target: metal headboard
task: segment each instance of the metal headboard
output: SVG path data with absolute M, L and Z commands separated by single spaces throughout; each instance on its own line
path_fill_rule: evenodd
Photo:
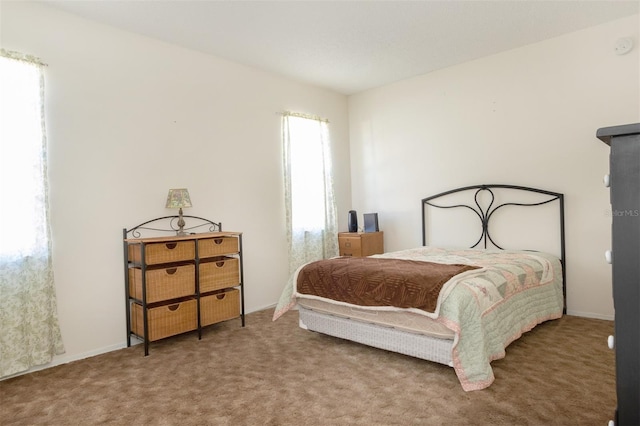
M 152 231 L 162 233 L 171 233 L 175 234 L 179 229 L 177 222 L 180 216 L 176 215 L 174 216 L 169 216 L 159 217 L 142 223 L 129 229 L 123 229 L 123 236 L 125 239 L 129 237 L 138 238 L 142 237 L 142 231 Z M 188 226 L 183 227 L 185 232 L 199 230 L 203 230 L 206 232 L 217 232 L 222 231 L 222 223 L 195 216 L 185 215 L 181 215 L 185 219 L 192 219 Z
M 562 266 L 563 294 L 566 302 L 566 274 L 565 241 L 564 202 L 564 194 L 530 187 L 499 184 L 483 184 L 458 188 L 447 191 L 422 199 L 422 245 L 426 245 L 427 236 L 426 221 L 426 210 L 427 206 L 446 209 L 465 208 L 474 212 L 481 222 L 482 232 L 477 242 L 470 247 L 475 249 L 481 242 L 486 250 L 488 241 L 499 249 L 504 249 L 493 240 L 489 231 L 489 222 L 492 216 L 497 210 L 507 206 L 538 206 L 558 201 L 560 238 L 560 259 Z M 494 206 L 495 196 L 492 189 L 508 189 L 542 194 L 549 196 L 542 201 L 529 203 L 519 202 L 508 202 L 500 204 Z M 473 199 L 473 204 L 459 204 L 447 205 L 435 204 L 433 201 L 439 198 L 456 193 L 476 190 Z M 479 196 L 485 192 L 489 194 L 490 200 L 487 206 L 483 207 L 478 200 Z

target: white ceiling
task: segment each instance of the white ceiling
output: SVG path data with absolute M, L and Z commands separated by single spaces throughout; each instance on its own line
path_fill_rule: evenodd
M 43 0 L 48 4 L 86 18 L 275 73 L 346 94 L 353 94 L 361 91 L 606 22 L 639 13 L 640 1 L 582 1 L 578 0 L 546 1 L 505 0 L 501 1 L 326 1 L 264 1 L 148 0 L 143 1 L 91 0 Z

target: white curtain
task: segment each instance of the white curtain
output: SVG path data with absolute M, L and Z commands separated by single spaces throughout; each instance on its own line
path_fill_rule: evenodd
M 308 262 L 338 256 L 337 219 L 333 187 L 331 157 L 328 122 L 323 119 L 285 112 L 282 121 L 284 162 L 285 174 L 285 190 L 287 237 L 289 245 L 289 272 L 291 276 L 299 266 Z
M 46 161 L 46 144 L 44 120 L 44 87 L 43 64 L 36 58 L 2 49 L 0 53 L 0 195 L 0 294 L 0 377 L 14 374 L 51 361 L 54 355 L 63 353 L 64 349 L 58 322 L 52 262 L 48 212 Z

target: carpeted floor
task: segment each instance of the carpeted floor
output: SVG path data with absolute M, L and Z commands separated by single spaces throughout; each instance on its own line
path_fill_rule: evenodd
M 271 322 L 272 309 L 247 315 L 245 329 L 237 319 L 205 329 L 201 341 L 192 333 L 152 343 L 149 357 L 144 357 L 141 345 L 6 380 L 0 382 L 0 425 L 13 425 L 335 425 L 605 425 L 613 416 L 616 405 L 614 355 L 606 346 L 607 336 L 613 333 L 613 322 L 567 316 L 538 326 L 508 347 L 506 358 L 492 362 L 496 380 L 488 389 L 467 393 L 462 390 L 452 368 L 298 329 L 296 311 L 289 312 L 276 322 Z

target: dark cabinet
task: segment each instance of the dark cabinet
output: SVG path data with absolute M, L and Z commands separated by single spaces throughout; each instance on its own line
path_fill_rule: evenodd
M 613 294 L 615 314 L 615 329 L 614 344 L 616 355 L 616 382 L 617 404 L 615 425 L 640 425 L 640 123 L 598 129 L 595 136 L 610 146 L 610 173 L 604 180 L 610 187 L 610 194 L 612 218 L 612 249 L 606 256 L 612 266 Z

